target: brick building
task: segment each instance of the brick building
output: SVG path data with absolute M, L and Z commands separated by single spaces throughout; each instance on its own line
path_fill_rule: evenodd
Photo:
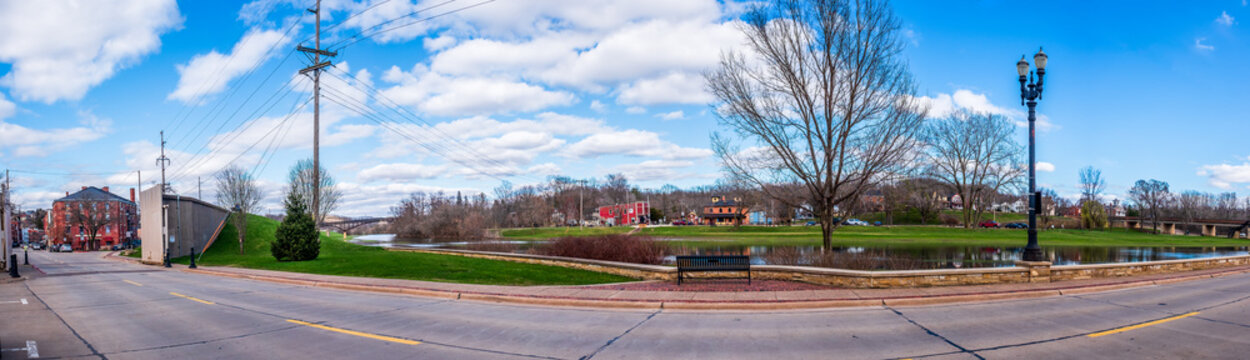
M 631 203 L 619 204 L 599 207 L 598 215 L 600 222 L 606 225 L 629 225 L 649 223 L 650 211 L 649 203 L 645 202 L 633 202 Z
M 731 199 L 724 197 L 713 197 L 711 205 L 705 206 L 702 216 L 702 224 L 717 226 L 720 225 L 741 225 L 746 217 L 748 210 L 746 207 L 740 206 L 739 199 Z
M 133 189 L 130 190 L 130 200 L 109 192 L 109 187 L 98 188 L 84 186 L 80 191 L 55 200 L 48 217 L 45 229 L 49 244 L 70 244 L 74 250 L 93 250 L 106 249 L 111 246 L 137 240 L 139 222 Z M 95 242 L 90 242 L 92 226 L 96 228 Z M 75 210 L 81 211 L 81 216 L 75 216 Z

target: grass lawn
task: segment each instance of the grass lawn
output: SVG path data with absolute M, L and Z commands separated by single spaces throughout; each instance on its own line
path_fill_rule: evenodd
M 933 226 L 892 226 L 882 227 L 860 226 L 845 226 L 834 230 L 833 246 L 863 246 L 867 245 L 892 246 L 1023 246 L 1026 241 L 1026 231 L 1021 229 L 969 229 Z M 673 245 L 691 247 L 720 246 L 820 246 L 819 226 L 790 226 L 770 227 L 756 226 L 728 227 L 690 226 L 645 227 L 639 234 L 674 239 Z M 1119 229 L 1110 229 L 1105 231 L 1071 230 L 1044 230 L 1039 233 L 1039 242 L 1044 246 L 1084 246 L 1183 247 L 1250 246 L 1250 241 L 1213 237 L 1155 235 Z M 501 232 L 503 236 L 516 239 L 538 239 L 581 234 L 577 228 L 539 228 L 537 229 L 505 230 Z M 629 231 L 628 226 L 609 229 L 593 228 L 594 231 Z
M 341 233 L 322 237 L 321 253 L 316 260 L 297 262 L 278 262 L 271 256 L 270 247 L 278 222 L 261 216 L 249 215 L 246 238 L 244 245 L 245 254 L 240 255 L 237 234 L 232 222 L 225 227 L 217 240 L 199 260 L 198 264 L 210 266 L 225 266 L 319 274 L 417 280 L 460 283 L 500 285 L 580 285 L 632 281 L 633 279 L 614 275 L 560 267 L 471 258 L 461 256 L 387 251 L 381 248 L 357 245 L 343 241 Z M 186 265 L 189 260 L 184 257 L 175 260 Z
M 1027 222 L 1027 214 L 1009 213 L 987 213 L 982 214 L 981 220 L 994 220 L 1001 224 L 1016 222 Z M 893 220 L 893 225 L 921 225 L 919 212 L 913 209 L 895 214 Z M 875 212 L 856 217 L 859 219 L 872 223 L 880 220 L 883 224 L 887 223 L 885 213 Z M 958 210 L 943 210 L 942 214 L 958 219 L 962 219 L 962 211 Z M 928 222 L 929 225 L 940 224 L 940 219 L 935 219 Z

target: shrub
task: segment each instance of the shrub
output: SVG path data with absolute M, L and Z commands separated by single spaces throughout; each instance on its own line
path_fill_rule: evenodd
M 539 247 L 537 252 L 542 255 L 568 257 L 623 262 L 647 264 L 660 264 L 667 251 L 667 246 L 648 237 L 617 234 L 609 235 L 578 237 L 579 236 L 558 238 L 543 246 Z
M 319 235 L 311 216 L 306 212 L 306 208 L 302 200 L 292 191 L 285 201 L 286 215 L 283 221 L 278 225 L 275 235 L 275 241 L 271 247 L 271 254 L 279 261 L 302 261 L 315 259 L 319 256 L 320 240 Z

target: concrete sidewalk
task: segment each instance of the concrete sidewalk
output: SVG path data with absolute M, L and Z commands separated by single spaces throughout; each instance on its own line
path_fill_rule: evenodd
M 922 305 L 1057 296 L 1147 286 L 1250 272 L 1250 266 L 1203 270 L 1180 273 L 1065 281 L 1050 283 L 1028 283 L 893 289 L 842 289 L 779 281 L 756 281 L 751 287 L 741 280 L 697 280 L 681 287 L 653 281 L 577 286 L 509 286 L 462 284 L 409 280 L 351 277 L 238 268 L 202 266 L 196 270 L 180 265 L 174 265 L 173 270 L 296 285 L 467 300 L 544 305 L 619 308 L 648 308 L 716 310 L 833 308 L 837 307 Z M 106 258 L 123 261 L 135 261 L 110 254 Z M 795 288 L 799 290 L 769 290 L 772 288 Z

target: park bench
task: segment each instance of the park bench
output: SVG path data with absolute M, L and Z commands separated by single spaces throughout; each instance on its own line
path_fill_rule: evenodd
M 691 256 L 676 256 L 677 274 L 677 284 L 680 285 L 683 279 L 683 275 L 688 272 L 734 272 L 745 271 L 747 275 L 748 284 L 751 284 L 750 265 L 750 261 L 749 256 L 734 255 L 730 256 L 710 256 L 695 255 Z

